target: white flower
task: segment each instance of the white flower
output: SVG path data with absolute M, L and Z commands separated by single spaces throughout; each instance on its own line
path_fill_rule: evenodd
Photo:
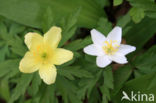
M 113 61 L 120 64 L 124 64 L 128 62 L 126 57 L 124 56 L 131 52 L 135 51 L 136 49 L 136 47 L 128 45 L 122 44 L 121 45 L 122 28 L 117 26 L 118 27 L 116 27 L 109 33 L 107 37 L 106 37 L 102 34 L 96 30 L 95 29 L 91 30 L 91 35 L 93 43 L 94 44 L 88 45 L 88 46 L 84 48 L 84 52 L 87 54 L 95 56 L 97 56 L 96 61 L 97 66 L 100 67 L 105 67 L 111 63 Z

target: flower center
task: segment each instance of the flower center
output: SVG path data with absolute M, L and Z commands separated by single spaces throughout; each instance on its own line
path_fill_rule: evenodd
M 36 46 L 36 47 L 33 51 L 34 59 L 35 57 L 36 62 L 38 62 L 42 64 L 48 64 L 52 62 L 53 58 L 53 52 L 52 48 L 48 45 L 46 44 L 42 44 L 44 45 L 40 45 Z
M 47 57 L 47 53 L 45 52 L 41 54 L 41 58 L 44 59 L 48 58 Z
M 117 41 L 113 41 L 111 40 L 109 41 L 105 41 L 104 44 L 103 49 L 105 53 L 105 54 L 109 55 L 113 55 L 114 53 L 118 51 L 118 49 L 119 45 L 115 42 Z

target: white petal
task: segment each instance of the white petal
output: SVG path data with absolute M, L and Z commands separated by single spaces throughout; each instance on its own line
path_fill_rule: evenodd
M 94 44 L 99 45 L 103 45 L 103 44 L 106 39 L 104 35 L 98 31 L 94 29 L 92 29 L 91 32 L 91 37 Z
M 115 62 L 120 64 L 124 64 L 128 62 L 126 57 L 122 54 L 118 53 L 115 54 L 111 56 L 110 57 L 111 60 Z
M 122 28 L 117 26 L 115 27 L 114 27 L 112 31 L 108 34 L 107 39 L 109 40 L 116 41 L 118 45 L 121 43 L 122 29 Z
M 92 45 L 89 45 L 83 49 L 84 52 L 89 55 L 98 56 L 104 55 L 104 53 L 102 49 L 102 48 L 99 47 L 94 44 L 90 44 Z
M 103 68 L 110 64 L 112 61 L 106 56 L 98 56 L 96 59 L 96 63 L 98 67 L 102 67 Z
M 119 48 L 118 52 L 124 55 L 128 55 L 127 54 L 136 50 L 136 47 L 128 45 L 121 44 Z

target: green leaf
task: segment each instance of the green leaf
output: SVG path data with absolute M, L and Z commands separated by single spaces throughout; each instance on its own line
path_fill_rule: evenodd
M 1 58 L 0 57 L 0 62 L 4 61 L 5 57 L 8 52 L 8 46 L 4 46 L 4 47 L 0 49 L 0 56 Z
M 155 1 L 153 0 L 128 0 L 133 7 L 135 8 L 139 8 L 143 9 L 146 15 L 151 18 L 156 18 L 155 13 L 156 15 L 156 10 Z
M 12 72 L 10 71 L 18 69 L 18 64 L 19 60 L 15 59 L 17 60 L 7 60 L 0 63 L 0 69 L 1 73 L 0 71 L 0 77 L 2 77 L 6 75 L 6 74 Z
M 98 30 L 106 36 L 107 36 L 110 31 L 111 31 L 112 27 L 112 23 L 110 22 L 105 18 L 100 18 L 98 22 L 96 30 L 97 29 Z
M 4 79 L 0 82 L 0 95 L 4 100 L 8 101 L 10 97 L 10 93 L 9 88 L 8 80 Z
M 39 103 L 58 103 L 56 96 L 55 96 L 56 86 L 53 84 L 53 85 L 47 86 L 47 85 L 42 85 L 42 88 L 40 88 L 40 94 L 42 94 L 39 96 L 40 97 L 40 102 Z M 35 96 L 35 97 L 37 97 Z M 38 103 L 38 102 L 37 103 Z
M 151 85 L 151 80 L 153 80 L 153 77 L 154 79 L 156 73 L 150 73 L 150 74 L 138 77 L 138 78 L 130 80 L 131 81 L 128 81 L 120 91 L 118 94 L 117 93 L 115 98 L 112 98 L 113 103 L 120 103 L 121 101 L 121 99 L 123 95 L 122 96 L 122 91 L 125 91 L 129 96 L 132 90 L 134 93 L 138 93 L 138 91 L 142 94 L 151 94 L 151 93 L 155 95 L 156 95 L 156 89 L 155 87 L 150 89 L 148 89 L 149 85 Z M 141 103 L 146 103 L 149 101 L 141 101 Z
M 149 89 L 155 88 L 156 84 L 156 75 L 152 78 L 151 82 L 150 82 L 148 87 L 147 90 L 151 90 Z
M 83 69 L 82 70 L 80 66 L 68 66 L 61 69 L 58 69 L 58 73 L 63 76 L 67 77 L 68 79 L 73 80 L 75 79 L 74 76 L 80 78 L 84 78 L 82 77 L 87 78 L 92 78 L 93 77 L 92 74 L 87 71 Z
M 74 35 L 77 28 L 76 23 L 77 23 L 77 19 L 80 13 L 81 9 L 82 8 L 78 8 L 75 12 L 70 15 L 68 15 L 70 16 L 65 19 L 63 19 L 62 27 L 63 31 L 62 32 L 63 36 L 62 34 L 62 39 L 60 43 L 59 42 L 59 47 L 64 46 L 62 45 L 66 42 Z
M 11 25 L 9 29 L 9 35 L 16 35 L 21 33 L 25 31 L 24 30 L 27 28 L 23 26 L 15 23 L 11 23 Z
M 21 38 L 17 36 L 15 36 L 15 37 L 8 41 L 8 45 L 11 46 L 11 50 L 16 54 L 20 56 L 24 56 L 24 55 L 27 50 L 25 45 L 24 47 L 23 40 L 21 40 Z
M 139 56 L 137 56 L 134 62 L 133 62 L 136 68 L 140 71 L 145 74 L 149 73 L 156 72 L 156 61 L 155 63 L 156 59 L 156 46 L 152 46 L 150 49 L 143 54 Z
M 90 42 L 92 42 L 90 37 L 86 37 L 86 38 L 82 40 L 83 39 L 80 39 L 73 41 L 67 45 L 64 46 L 64 48 L 74 51 L 77 51 L 81 49 L 90 44 L 92 43 Z
M 7 0 L 1 0 L 0 7 L 0 15 L 1 15 L 9 19 L 17 22 L 18 23 L 23 24 L 28 26 L 37 28 L 41 28 L 41 23 L 43 15 L 48 7 L 52 10 L 55 18 L 53 18 L 56 25 L 58 23 L 62 17 L 63 16 L 67 16 L 68 14 L 73 12 L 73 10 L 79 7 L 82 7 L 83 9 L 83 10 L 80 14 L 79 18 L 78 19 L 78 25 L 82 27 L 86 27 L 91 28 L 95 26 L 97 21 L 98 20 L 100 16 L 104 15 L 104 11 L 103 10 L 95 1 L 96 0 L 86 0 L 88 1 L 80 0 L 77 1 L 73 0 L 66 1 L 62 0 L 45 0 L 47 1 L 39 0 L 26 0 L 28 1 L 22 0 L 11 0 L 5 1 Z
M 123 0 L 113 0 L 113 4 L 114 6 L 118 6 L 118 5 L 122 4 Z
M 29 94 L 32 96 L 36 95 L 39 89 L 40 83 L 41 85 L 41 80 L 39 74 L 36 72 L 37 73 L 33 74 L 32 82 L 30 87 L 28 89 Z
M 141 8 L 133 8 L 135 7 L 131 8 L 129 14 L 130 12 L 130 16 L 131 16 L 133 21 L 136 23 L 138 23 L 144 18 L 145 14 L 143 9 Z
M 33 75 L 31 74 L 22 74 L 17 84 L 17 85 L 14 90 L 9 101 L 9 103 L 12 103 L 18 99 L 21 95 L 25 95 L 24 94 L 32 79 Z
M 45 33 L 49 30 L 52 25 L 55 25 L 53 24 L 54 20 L 53 19 L 54 15 L 50 7 L 49 7 L 45 10 L 45 14 L 44 12 L 42 19 L 42 24 L 41 24 L 43 32 Z
M 110 97 L 110 93 L 109 88 L 104 85 L 103 84 L 100 88 L 102 95 L 102 103 L 108 103 L 108 100 L 109 102 L 111 98 Z
M 113 96 L 116 95 L 123 86 L 126 81 L 128 80 L 131 75 L 132 71 L 132 67 L 129 65 L 124 66 L 119 68 L 117 68 L 119 69 L 115 71 L 114 74 L 114 88 L 112 92 Z
M 123 28 L 127 25 L 131 20 L 129 13 L 127 13 L 127 14 L 119 18 L 117 22 L 117 25 Z M 123 29 L 123 30 L 124 30 L 125 29 Z
M 104 85 L 108 88 L 113 89 L 114 88 L 113 79 L 112 68 L 108 67 L 107 67 L 105 71 L 103 72 L 104 80 Z
M 85 96 L 86 91 L 87 93 L 87 97 L 89 98 L 91 94 L 92 90 L 100 78 L 102 73 L 102 70 L 99 70 L 95 75 L 95 77 L 90 79 L 82 79 L 79 84 L 80 88 L 78 92 L 77 91 L 77 95 L 80 97 L 78 98 L 84 98 Z
M 156 11 L 155 1 L 153 0 L 128 0 L 132 6 L 139 8 L 141 8 L 147 11 Z
M 82 103 L 80 99 L 78 98 L 76 93 L 77 93 L 78 90 L 74 83 L 73 83 L 69 81 L 65 78 L 61 76 L 58 76 L 56 82 L 56 86 L 57 90 L 61 93 L 62 97 L 62 98 L 64 101 L 64 103 Z
M 94 87 L 91 93 L 91 94 L 90 98 L 88 98 L 88 103 L 96 103 L 100 102 L 100 98 L 101 100 L 100 95 L 98 89 L 99 88 Z M 93 97 L 94 97 L 94 98 L 93 99 Z
M 156 20 L 154 19 L 144 18 L 146 19 L 141 20 L 143 21 L 137 24 L 131 24 L 127 25 L 132 27 L 127 31 L 127 33 L 125 34 L 125 38 L 128 45 L 129 44 L 135 46 L 136 46 L 137 50 L 136 48 L 137 51 L 141 49 L 147 41 L 153 37 L 156 31 L 155 27 L 156 25 Z M 145 27 L 146 25 L 146 29 L 142 29 Z

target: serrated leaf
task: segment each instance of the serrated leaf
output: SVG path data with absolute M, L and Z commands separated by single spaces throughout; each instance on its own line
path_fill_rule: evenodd
M 81 49 L 90 44 L 92 43 L 90 42 L 92 42 L 90 37 L 86 37 L 86 38 L 82 40 L 83 39 L 80 39 L 73 41 L 67 45 L 63 47 L 65 48 L 73 51 L 77 51 Z
M 23 26 L 15 23 L 12 23 L 9 30 L 9 34 L 12 35 L 16 35 L 24 31 L 26 27 Z
M 83 78 L 81 77 L 86 78 L 92 78 L 93 77 L 92 74 L 87 71 L 83 69 L 82 70 L 80 66 L 68 66 L 61 69 L 58 69 L 58 73 L 63 76 L 67 77 L 68 79 L 73 80 L 75 79 L 74 76 L 79 78 Z
M 16 54 L 20 56 L 24 56 L 24 55 L 27 50 L 25 45 L 24 47 L 23 40 L 21 40 L 21 38 L 17 36 L 15 36 L 15 37 L 8 41 L 8 45 L 11 46 L 11 50 Z
M 39 75 L 40 74 L 36 73 L 32 75 L 34 76 L 33 77 L 31 85 L 28 90 L 29 94 L 32 96 L 36 95 L 37 91 L 38 92 L 40 84 L 41 84 L 41 80 Z
M 62 24 L 63 31 L 62 32 L 62 39 L 60 43 L 59 42 L 59 47 L 63 46 L 63 44 L 69 40 L 74 34 L 76 30 L 77 26 L 76 27 L 77 19 L 81 10 L 81 8 L 78 8 L 77 10 L 68 17 L 65 19 L 64 18 L 64 22 Z
M 100 89 L 102 93 L 102 103 L 108 103 L 108 100 L 109 102 L 111 98 L 110 97 L 110 93 L 109 88 L 108 88 L 104 85 L 103 84 L 100 88 Z
M 15 69 L 18 69 L 18 64 L 19 60 L 15 59 L 16 60 L 7 60 L 0 63 L 0 69 L 1 73 L 0 71 L 0 77 L 2 77 L 8 73 Z
M 5 57 L 8 52 L 8 46 L 7 45 L 5 46 L 4 47 L 0 49 L 0 55 L 1 59 L 0 57 L 0 62 L 4 61 Z
M 12 103 L 18 99 L 21 95 L 25 95 L 24 94 L 32 79 L 33 75 L 31 74 L 22 74 L 21 77 L 18 82 L 17 85 L 14 90 L 11 96 L 11 98 L 10 98 L 8 103 Z
M 112 69 L 113 68 L 107 67 L 105 71 L 103 72 L 104 80 L 104 84 L 107 88 L 112 89 L 114 88 L 113 80 L 114 82 L 113 78 Z
M 91 94 L 92 90 L 96 84 L 98 80 L 99 80 L 101 76 L 102 70 L 100 70 L 96 73 L 95 78 L 87 79 L 85 79 L 81 80 L 79 84 L 80 88 L 78 92 L 77 91 L 77 95 L 80 97 L 78 98 L 84 98 L 86 91 L 87 93 L 87 97 L 89 98 Z
M 1 81 L 0 82 L 0 95 L 4 100 L 8 101 L 10 97 L 10 93 L 9 88 L 8 80 L 4 79 Z
M 78 98 L 76 94 L 78 90 L 78 89 L 75 84 L 69 81 L 65 78 L 61 76 L 58 76 L 56 82 L 56 86 L 59 92 L 61 93 L 64 103 L 71 103 L 69 102 L 74 103 L 82 103 L 80 99 Z
M 39 96 L 40 98 L 40 102 L 38 103 L 58 103 L 56 96 L 55 97 L 56 86 L 54 84 L 49 86 L 45 85 L 42 85 L 42 88 L 40 88 L 41 90 L 40 91 L 41 95 Z M 36 96 L 35 95 L 35 97 L 36 97 Z

